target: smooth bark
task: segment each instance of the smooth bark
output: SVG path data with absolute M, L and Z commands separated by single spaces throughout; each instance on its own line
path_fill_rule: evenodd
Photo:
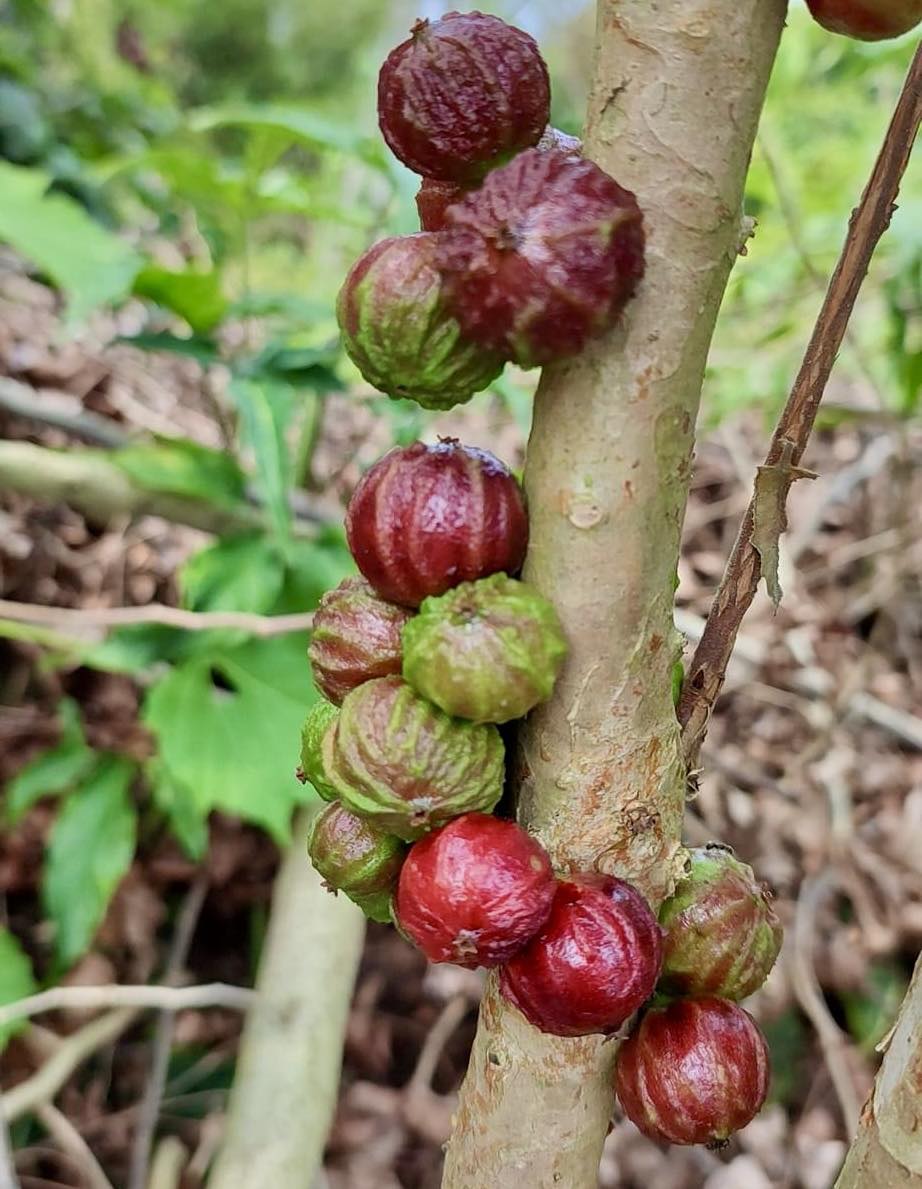
M 617 329 L 572 362 L 546 369 L 537 397 L 525 472 L 532 527 L 526 577 L 554 601 L 569 639 L 570 657 L 552 701 L 530 716 L 521 733 L 516 772 L 521 818 L 549 849 L 558 871 L 596 868 L 630 878 L 656 903 L 671 885 L 680 838 L 686 779 L 670 679 L 681 646 L 672 619 L 674 581 L 702 378 L 717 310 L 732 265 L 746 237 L 742 215 L 743 187 L 761 106 L 785 15 L 785 0 L 599 0 L 596 66 L 585 133 L 586 153 L 637 195 L 646 218 L 648 274 Z M 539 1034 L 489 984 L 445 1166 L 445 1189 L 505 1189 L 527 1184 L 538 1189 L 593 1189 L 612 1104 L 609 1080 L 615 1045 L 597 1038 L 563 1041 Z

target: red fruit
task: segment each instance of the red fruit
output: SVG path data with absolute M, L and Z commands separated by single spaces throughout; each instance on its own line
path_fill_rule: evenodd
M 393 50 L 381 68 L 378 85 L 379 122 L 385 141 L 400 160 L 417 173 L 442 180 L 469 183 L 478 181 L 493 165 L 538 142 L 549 118 L 550 90 L 548 72 L 533 38 L 496 17 L 476 12 L 451 12 L 433 23 L 417 20 L 408 39 Z
M 464 198 L 469 189 L 455 183 L 425 177 L 416 196 L 416 204 L 422 231 L 437 232 L 444 228 L 446 208 Z
M 507 960 L 531 939 L 550 914 L 556 884 L 545 849 L 516 824 L 480 813 L 470 813 L 458 818 L 413 845 L 401 873 L 394 904 L 395 919 L 400 927 L 433 962 L 451 962 L 464 967 L 495 966 Z
M 922 21 L 922 0 L 807 0 L 810 11 L 817 22 L 830 31 L 861 40 L 872 41 L 895 38 L 909 31 Z
M 465 446 L 453 439 L 445 439 L 434 445 L 416 444 L 391 450 L 362 477 L 353 494 L 346 513 L 346 529 L 350 549 L 361 572 L 383 598 L 414 608 L 427 596 L 441 594 L 455 585 L 501 571 L 512 574 L 520 569 L 527 545 L 528 525 L 521 488 L 504 464 L 487 451 Z
M 662 933 L 644 897 L 631 884 L 611 876 L 585 874 L 558 884 L 549 920 L 532 942 L 506 965 L 499 976 L 502 993 L 540 1030 L 556 1035 L 575 1036 L 616 1031 L 653 993 L 662 962 Z
M 721 1144 L 733 1133 L 749 1123 L 765 1102 L 769 1080 L 769 1056 L 765 1039 L 752 1017 L 736 1004 L 717 998 L 680 1000 L 648 1011 L 619 1051 L 614 1078 L 616 1092 L 627 1117 L 649 1138 L 674 1144 Z
M 381 599 L 364 579 L 354 577 L 346 579 L 335 589 L 324 594 L 315 614 L 311 641 L 308 652 L 315 683 L 329 701 L 338 705 L 353 688 L 371 679 L 400 673 L 402 664 L 402 629 L 412 616 L 407 610 Z
M 565 151 L 530 149 L 490 174 L 480 188 L 445 212 L 445 228 L 436 247 L 435 264 L 442 274 L 447 305 L 470 340 L 507 356 L 525 368 L 578 353 L 589 337 L 611 326 L 644 273 L 644 236 L 642 215 L 634 196 L 593 163 Z

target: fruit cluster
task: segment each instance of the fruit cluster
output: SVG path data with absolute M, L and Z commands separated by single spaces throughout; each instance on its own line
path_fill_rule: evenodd
M 643 219 L 634 195 L 580 154 L 581 142 L 549 127 L 550 87 L 547 69 L 534 40 L 490 14 L 452 12 L 434 22 L 418 20 L 409 39 L 394 49 L 381 68 L 378 89 L 379 124 L 385 140 L 398 159 L 423 177 L 417 199 L 421 232 L 378 242 L 353 265 L 339 294 L 337 312 L 345 349 L 366 380 L 392 398 L 409 398 L 430 409 L 446 409 L 463 402 L 495 380 L 508 360 L 529 368 L 580 352 L 588 338 L 612 326 L 645 271 Z
M 309 842 L 310 858 L 332 891 L 342 891 L 376 921 L 391 921 L 433 961 L 499 969 L 499 990 L 536 1028 L 563 1037 L 616 1033 L 641 1013 L 618 1058 L 615 1086 L 625 1110 L 645 1133 L 677 1143 L 716 1142 L 750 1120 L 767 1089 L 767 1053 L 755 1023 L 736 1003 L 764 980 L 780 946 L 780 928 L 751 871 L 718 846 L 690 853 L 687 873 L 657 919 L 641 892 L 621 878 L 589 871 L 556 875 L 544 847 L 513 821 L 493 814 L 505 787 L 505 752 L 499 725 L 521 718 L 551 695 L 567 651 L 555 607 L 519 577 L 529 537 L 525 501 L 517 480 L 493 454 L 444 439 L 391 450 L 361 478 L 346 509 L 347 540 L 360 574 L 324 595 L 316 614 L 308 657 L 321 698 L 303 724 L 300 774 L 328 804 L 316 817 Z M 527 367 L 571 354 L 614 320 L 643 273 L 643 223 L 634 197 L 579 153 L 580 144 L 548 127 L 549 88 L 546 68 L 531 37 L 488 15 L 451 13 L 433 24 L 422 21 L 384 63 L 379 82 L 379 119 L 387 143 L 423 180 L 417 201 L 423 232 L 377 244 L 353 267 L 339 296 L 338 314 L 347 350 L 366 378 L 391 396 L 409 396 L 429 408 L 448 408 L 490 383 L 508 359 Z

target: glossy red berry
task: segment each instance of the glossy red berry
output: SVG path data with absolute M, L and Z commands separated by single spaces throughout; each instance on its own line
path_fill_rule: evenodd
M 509 470 L 492 454 L 448 438 L 433 445 L 418 443 L 391 450 L 363 476 L 352 496 L 345 516 L 349 546 L 360 570 L 382 598 L 414 608 L 427 596 L 441 594 L 455 585 L 501 571 L 512 574 L 521 568 L 527 543 L 527 518 L 521 489 Z
M 548 856 L 539 843 L 513 822 L 478 813 L 465 814 L 413 845 L 402 870 L 394 903 L 395 918 L 399 926 L 433 962 L 450 962 L 467 967 L 499 965 L 521 949 L 547 920 L 554 896 L 555 882 Z
M 653 993 L 662 962 L 662 933 L 649 906 L 639 891 L 625 881 L 610 876 L 585 874 L 558 883 L 549 919 L 534 939 L 502 969 L 500 980 L 501 991 L 539 1030 L 556 1035 L 571 1036 L 615 1032 Z
M 339 705 L 350 691 L 365 681 L 402 672 L 402 630 L 412 615 L 407 609 L 381 599 L 364 579 L 352 577 L 346 579 L 336 588 L 323 595 L 314 617 L 311 641 L 308 652 L 315 684 L 330 702 Z
M 394 48 L 381 68 L 378 85 L 379 124 L 385 140 L 397 157 L 412 170 L 429 177 L 464 183 L 474 183 L 496 164 L 538 141 L 549 118 L 550 90 L 548 72 L 534 39 L 492 15 L 451 12 L 433 23 L 422 19 L 414 25 L 410 38 Z
M 828 30 L 860 40 L 873 41 L 895 38 L 911 30 L 922 21 L 922 0 L 806 0 L 814 19 Z
M 627 1117 L 649 1138 L 674 1144 L 719 1144 L 752 1120 L 765 1101 L 769 1082 L 769 1056 L 765 1039 L 752 1017 L 736 1004 L 719 998 L 679 999 L 668 1005 L 650 1009 L 619 1050 L 615 1072 L 615 1089 Z
M 611 327 L 644 273 L 644 235 L 642 215 L 634 196 L 593 163 L 565 151 L 529 149 L 489 175 L 481 187 L 445 211 L 445 229 L 438 238 L 435 260 L 443 278 L 445 299 L 467 338 L 528 368 L 580 352 L 589 337 Z

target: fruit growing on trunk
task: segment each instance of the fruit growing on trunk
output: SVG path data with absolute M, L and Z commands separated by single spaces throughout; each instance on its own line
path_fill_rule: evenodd
M 403 676 L 414 688 L 447 713 L 478 722 L 503 723 L 523 716 L 550 695 L 566 654 L 566 644 L 556 611 L 549 601 L 525 583 L 500 573 L 475 582 L 463 583 L 439 597 L 425 599 L 418 614 L 403 631 Z
M 468 192 L 468 188 L 454 183 L 431 178 L 424 178 L 416 196 L 416 203 L 421 229 L 428 232 L 440 231 L 444 228 L 446 211 L 449 206 L 461 200 Z
M 528 368 L 578 353 L 591 336 L 611 327 L 644 273 L 644 236 L 642 216 L 634 196 L 593 163 L 565 151 L 529 149 L 489 175 L 481 187 L 445 211 L 445 229 L 437 239 L 436 264 L 442 275 L 446 300 L 467 338 Z
M 339 795 L 326 776 L 331 753 L 332 733 L 339 715 L 339 708 L 322 698 L 312 706 L 302 726 L 299 777 L 303 781 L 308 781 L 323 800 L 334 801 Z
M 435 267 L 437 236 L 423 231 L 413 235 L 382 240 L 366 252 L 351 268 L 337 298 L 337 317 L 346 351 L 367 382 L 393 398 L 409 398 L 428 409 L 447 409 L 464 402 L 491 383 L 503 369 L 502 355 L 464 339 L 457 321 L 446 307 L 440 275 Z
M 474 449 L 449 438 L 431 446 L 418 443 L 391 450 L 365 474 L 352 495 L 346 514 L 346 529 L 350 549 L 362 573 L 382 598 L 415 608 L 428 596 L 441 594 L 462 581 L 474 580 L 496 572 L 517 573 L 524 559 L 528 530 L 524 501 L 519 485 L 504 464 L 487 451 Z
M 922 21 L 922 0 L 807 0 L 808 6 L 814 18 L 828 30 L 860 40 L 872 41 L 895 38 L 909 31 Z
M 666 1006 L 651 1008 L 619 1050 L 615 1072 L 615 1089 L 627 1117 L 649 1138 L 674 1144 L 719 1144 L 751 1121 L 765 1101 L 769 1080 L 769 1055 L 764 1038 L 752 1017 L 736 1004 L 716 998 L 678 1000 Z
M 663 970 L 659 988 L 668 993 L 683 995 L 711 995 L 738 1001 L 753 993 L 766 980 L 781 947 L 783 931 L 763 885 L 756 880 L 751 867 L 737 860 L 726 848 L 711 845 L 690 851 L 687 869 L 671 897 L 660 908 L 660 922 L 665 930 Z
M 318 814 L 314 821 L 308 843 L 308 850 L 312 863 L 331 891 L 342 891 L 372 919 L 381 922 L 390 921 L 390 903 L 406 853 L 406 847 L 400 840 L 381 831 L 369 822 L 352 813 L 335 800 Z
M 608 875 L 578 875 L 558 883 L 549 919 L 537 936 L 500 971 L 500 990 L 538 1029 L 561 1037 L 615 1032 L 653 993 L 660 970 L 662 951 L 662 933 L 644 897 L 629 883 Z
M 456 819 L 412 846 L 401 874 L 394 902 L 394 915 L 399 926 L 433 962 L 450 962 L 467 967 L 499 965 L 521 949 L 547 920 L 556 886 L 548 856 L 539 843 L 513 822 L 473 812 Z
M 364 579 L 352 577 L 344 580 L 337 588 L 324 594 L 315 613 L 311 641 L 308 652 L 315 683 L 329 701 L 338 705 L 352 689 L 370 679 L 400 673 L 402 661 L 402 630 L 412 615 L 406 609 L 381 599 Z
M 411 841 L 457 816 L 470 811 L 491 811 L 501 796 L 504 773 L 504 747 L 497 728 L 451 718 L 419 696 L 397 676 L 370 680 L 345 697 L 333 737 L 329 777 L 346 807 L 375 823 L 380 829 Z
M 385 141 L 400 160 L 417 173 L 447 181 L 473 183 L 483 176 L 491 167 L 537 142 L 549 118 L 550 90 L 548 72 L 534 39 L 491 14 L 450 12 L 436 22 L 416 21 L 409 39 L 397 46 L 383 63 L 378 80 L 378 119 Z

